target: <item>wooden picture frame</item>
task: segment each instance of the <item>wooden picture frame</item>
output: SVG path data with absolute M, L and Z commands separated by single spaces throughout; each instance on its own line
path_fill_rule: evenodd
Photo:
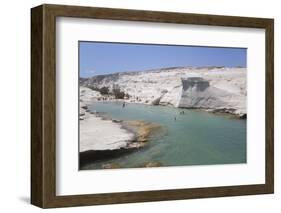
M 262 194 L 273 193 L 274 189 L 274 23 L 273 19 L 240 17 L 162 12 L 88 7 L 55 5 L 49 5 L 45 4 L 31 9 L 31 204 L 44 208 L 91 205 L 125 203 L 155 201 L 213 197 L 245 195 Z M 129 192 L 60 196 L 56 196 L 56 66 L 56 17 L 88 18 L 118 20 L 185 24 L 258 28 L 265 29 L 266 41 L 266 113 L 265 162 L 266 166 L 265 171 L 265 184 L 200 188 Z

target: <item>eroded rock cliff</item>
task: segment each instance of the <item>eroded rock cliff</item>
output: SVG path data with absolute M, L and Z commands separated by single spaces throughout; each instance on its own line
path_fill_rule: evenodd
M 125 72 L 106 75 L 95 76 L 90 78 L 81 80 L 79 85 L 86 87 L 90 87 L 97 90 L 103 87 L 108 87 L 110 92 L 116 87 L 127 94 L 126 101 L 130 102 L 150 104 L 171 105 L 182 108 L 198 108 L 218 112 L 225 112 L 235 114 L 242 117 L 246 115 L 246 98 L 247 94 L 246 87 L 246 68 L 205 67 L 200 68 L 186 67 L 181 67 L 177 68 L 167 68 L 163 69 L 138 72 Z M 95 95 L 100 98 L 100 94 Z

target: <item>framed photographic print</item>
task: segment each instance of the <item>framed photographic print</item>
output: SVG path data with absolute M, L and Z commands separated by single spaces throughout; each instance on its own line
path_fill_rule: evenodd
M 274 193 L 274 188 L 274 46 L 274 19 L 192 14 L 57 5 L 42 5 L 31 9 L 31 111 L 31 203 L 43 208 L 154 201 Z

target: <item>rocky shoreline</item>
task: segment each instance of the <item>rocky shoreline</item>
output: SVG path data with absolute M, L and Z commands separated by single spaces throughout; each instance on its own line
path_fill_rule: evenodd
M 124 72 L 92 77 L 91 78 L 81 79 L 80 84 L 81 88 L 90 89 L 91 96 L 98 101 L 114 101 L 119 100 L 130 103 L 137 103 L 153 105 L 171 105 L 177 108 L 190 109 L 200 109 L 212 112 L 229 113 L 245 119 L 247 112 L 246 104 L 247 88 L 247 72 L 246 68 L 210 67 L 180 67 L 176 68 L 170 68 L 137 72 Z
M 79 117 L 80 123 L 80 133 L 79 156 L 79 160 L 80 168 L 87 164 L 106 159 L 109 159 L 133 152 L 145 147 L 148 142 L 149 137 L 155 132 L 161 129 L 159 125 L 143 121 L 129 121 L 115 120 L 108 117 L 102 114 L 97 112 L 93 112 L 89 110 L 88 105 L 92 101 L 88 99 L 82 99 L 80 103 L 80 113 Z

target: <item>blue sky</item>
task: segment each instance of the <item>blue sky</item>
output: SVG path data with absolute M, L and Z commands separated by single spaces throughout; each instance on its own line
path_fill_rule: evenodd
M 88 77 L 96 75 L 108 74 L 117 72 L 130 71 L 138 71 L 168 67 L 189 66 L 225 66 L 229 67 L 240 66 L 246 67 L 247 58 L 246 56 L 247 52 L 246 48 L 224 48 L 210 47 L 188 46 L 166 45 L 131 44 L 125 43 L 86 42 L 79 42 L 79 51 L 80 61 L 79 65 L 80 73 L 80 77 Z

